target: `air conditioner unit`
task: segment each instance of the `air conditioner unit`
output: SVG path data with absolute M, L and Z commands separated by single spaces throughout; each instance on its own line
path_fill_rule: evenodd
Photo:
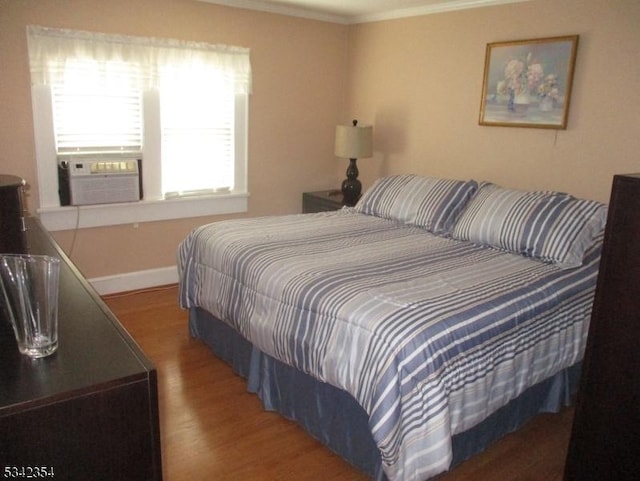
M 84 205 L 127 202 L 139 201 L 141 196 L 140 160 L 112 160 L 108 161 L 98 160 L 72 160 L 67 162 L 67 175 L 69 190 L 69 204 L 74 205 Z

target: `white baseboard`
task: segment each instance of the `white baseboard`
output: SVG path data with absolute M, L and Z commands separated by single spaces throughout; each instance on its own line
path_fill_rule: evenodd
M 136 290 L 177 283 L 178 279 L 177 266 L 171 266 L 162 268 L 126 273 L 112 276 L 108 276 L 88 279 L 97 292 L 101 295 L 103 295 Z

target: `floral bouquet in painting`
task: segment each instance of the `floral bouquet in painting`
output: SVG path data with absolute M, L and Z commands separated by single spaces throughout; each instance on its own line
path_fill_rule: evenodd
M 529 52 L 525 59 L 512 59 L 506 64 L 504 72 L 504 80 L 499 81 L 497 85 L 497 93 L 501 96 L 508 96 L 508 109 L 515 112 L 519 109 L 526 109 L 531 101 L 531 95 L 541 84 L 544 74 L 542 65 L 538 62 L 532 62 L 532 54 Z

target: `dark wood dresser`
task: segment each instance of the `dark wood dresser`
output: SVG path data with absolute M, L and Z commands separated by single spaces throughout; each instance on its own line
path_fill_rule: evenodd
M 565 470 L 565 481 L 598 481 L 611 480 L 620 481 L 640 479 L 640 174 L 614 176 L 603 250 L 596 292 Z
M 104 303 L 36 219 L 30 218 L 28 222 L 27 241 L 28 253 L 53 255 L 61 259 L 59 302 L 59 349 L 51 357 L 34 360 L 20 354 L 8 321 L 0 317 L 0 479 L 111 480 L 151 481 L 162 479 L 162 472 L 156 370 Z

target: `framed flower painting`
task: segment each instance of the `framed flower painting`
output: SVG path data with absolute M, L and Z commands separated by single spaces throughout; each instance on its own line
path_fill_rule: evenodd
M 479 123 L 480 125 L 566 129 L 578 40 L 578 35 L 494 43 L 487 44 Z

